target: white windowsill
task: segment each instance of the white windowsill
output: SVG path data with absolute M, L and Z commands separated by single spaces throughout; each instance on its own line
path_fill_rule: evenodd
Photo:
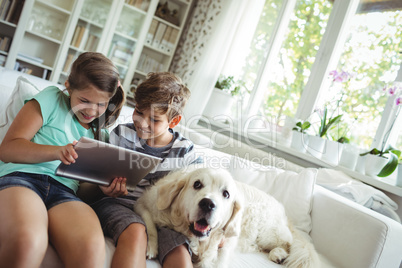
M 342 166 L 335 166 L 329 163 L 315 157 L 307 153 L 303 153 L 295 150 L 288 145 L 284 144 L 285 142 L 281 143 L 260 135 L 249 133 L 247 135 L 248 138 L 285 153 L 294 156 L 303 160 L 319 166 L 327 168 L 331 168 L 342 171 L 353 178 L 375 187 L 382 190 L 389 192 L 402 197 L 402 187 L 396 186 L 395 176 L 384 177 L 386 178 L 374 177 L 368 176 Z M 209 119 L 207 124 L 211 124 L 212 126 L 221 130 L 227 130 L 228 132 L 230 126 L 227 124 Z M 239 133 L 239 129 L 230 129 L 234 134 L 239 135 L 244 137 L 243 133 Z M 290 144 L 290 140 L 288 143 Z

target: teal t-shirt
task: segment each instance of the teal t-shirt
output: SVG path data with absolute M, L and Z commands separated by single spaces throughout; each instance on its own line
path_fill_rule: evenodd
M 54 145 L 63 146 L 73 142 L 83 136 L 94 138 L 93 132 L 89 129 L 85 129 L 78 121 L 71 111 L 69 97 L 56 87 L 52 86 L 46 88 L 33 97 L 40 105 L 43 121 L 43 125 L 31 140 L 37 144 Z M 52 177 L 56 180 L 70 188 L 76 192 L 79 185 L 78 181 L 61 177 L 55 175 L 55 170 L 61 161 L 58 160 L 54 161 L 32 164 L 4 163 L 0 161 L 0 177 L 13 172 L 17 171 L 38 174 L 44 174 Z

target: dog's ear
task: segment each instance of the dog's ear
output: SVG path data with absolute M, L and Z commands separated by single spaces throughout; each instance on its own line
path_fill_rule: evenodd
M 231 216 L 229 220 L 224 227 L 224 231 L 225 237 L 239 236 L 241 230 L 241 226 L 242 212 L 243 212 L 242 207 L 242 200 L 241 198 L 237 198 L 234 202 Z
M 165 177 L 160 182 L 158 188 L 157 206 L 158 210 L 162 210 L 166 209 L 170 207 L 173 201 L 184 187 L 186 183 L 185 174 L 178 172 L 177 173 L 173 173 L 169 175 L 169 179 Z

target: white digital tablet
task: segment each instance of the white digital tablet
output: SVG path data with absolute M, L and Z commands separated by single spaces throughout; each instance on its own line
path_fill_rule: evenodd
M 127 190 L 133 190 L 139 182 L 161 162 L 161 158 L 156 157 L 131 150 L 85 137 L 82 137 L 74 147 L 78 155 L 76 162 L 69 165 L 61 163 L 56 170 L 56 175 L 64 177 L 97 184 L 107 186 L 117 177 L 123 177 L 127 178 Z

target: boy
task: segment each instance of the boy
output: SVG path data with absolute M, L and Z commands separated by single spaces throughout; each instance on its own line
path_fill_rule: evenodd
M 145 81 L 138 86 L 135 93 L 135 109 L 133 115 L 133 123 L 126 124 L 117 126 L 110 135 L 110 143 L 163 158 L 163 160 L 156 169 L 145 177 L 139 184 L 133 192 L 129 192 L 126 196 L 118 198 L 106 197 L 92 205 L 100 220 L 105 235 L 112 237 L 116 245 L 116 249 L 112 261 L 112 267 L 146 267 L 146 259 L 147 237 L 145 223 L 133 210 L 133 204 L 146 188 L 174 169 L 184 167 L 190 164 L 202 162 L 195 154 L 192 142 L 186 139 L 179 133 L 172 130 L 180 121 L 182 110 L 191 93 L 178 77 L 171 73 L 164 72 L 162 73 L 150 73 Z M 168 229 L 162 228 L 159 232 L 159 260 L 163 267 L 192 267 L 187 238 L 183 235 Z M 125 188 L 124 182 L 115 186 Z

